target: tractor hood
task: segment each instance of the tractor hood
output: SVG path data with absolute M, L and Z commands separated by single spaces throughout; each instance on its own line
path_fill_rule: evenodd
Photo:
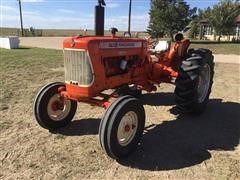
M 99 49 L 117 49 L 142 48 L 146 49 L 148 44 L 146 39 L 135 38 L 115 37 L 104 37 L 102 36 L 98 37 L 94 37 L 86 36 L 82 37 L 78 36 L 80 37 L 75 37 L 69 38 L 64 40 L 63 44 L 63 48 L 66 49 L 66 48 L 77 49 L 85 49 L 87 50 L 89 46 L 89 44 L 93 43 L 98 46 Z

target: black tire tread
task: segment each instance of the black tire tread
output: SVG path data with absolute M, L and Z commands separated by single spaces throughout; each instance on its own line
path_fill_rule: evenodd
M 107 109 L 103 117 L 102 118 L 102 119 L 99 126 L 99 136 L 100 144 L 103 150 L 108 154 L 110 154 L 109 150 L 104 146 L 103 142 L 106 142 L 107 140 L 107 136 L 105 132 L 104 134 L 104 131 L 108 125 L 109 122 L 107 121 L 102 120 L 105 119 L 109 119 L 113 112 L 120 103 L 126 99 L 133 97 L 129 95 L 125 95 L 127 96 L 123 96 L 115 100 Z
M 214 68 L 213 56 L 211 51 L 207 49 L 203 49 L 199 48 L 201 49 L 189 49 L 188 53 L 189 55 L 187 59 L 183 61 L 181 66 L 179 70 L 179 74 L 175 82 L 176 86 L 175 91 L 175 100 L 177 104 L 177 107 L 180 113 L 184 113 L 188 112 L 192 113 L 197 114 L 201 113 L 205 109 L 209 96 L 213 82 Z M 208 63 L 210 67 L 211 71 L 210 83 L 208 95 L 207 96 L 203 103 L 198 103 L 197 92 L 198 76 L 199 78 L 200 68 L 206 63 Z
M 99 131 L 99 138 L 101 146 L 104 152 L 110 157 L 114 159 L 118 159 L 123 158 L 128 155 L 127 154 L 123 154 L 125 155 L 119 154 L 115 151 L 115 153 L 111 146 L 112 141 L 111 137 L 112 129 L 113 128 L 115 123 L 115 119 L 118 115 L 122 108 L 131 101 L 132 104 L 135 100 L 136 105 L 141 105 L 143 113 L 144 111 L 144 109 L 141 102 L 137 99 L 132 96 L 128 95 L 125 96 L 122 96 L 120 97 L 109 106 L 111 107 L 109 107 L 104 115 L 100 124 Z M 145 122 L 145 112 L 144 115 L 143 127 L 139 127 L 141 131 L 142 131 L 143 131 Z M 140 139 L 142 137 L 137 137 L 137 139 Z M 142 136 L 142 132 L 141 133 Z
M 75 114 L 77 107 L 77 102 L 71 100 L 71 109 L 69 115 L 63 120 L 59 121 L 51 122 L 50 118 L 46 118 L 45 120 L 44 115 L 45 117 L 46 113 L 41 113 L 43 106 L 42 108 L 42 104 L 46 102 L 45 96 L 47 96 L 47 93 L 51 92 L 53 88 L 54 89 L 65 85 L 63 84 L 65 83 L 58 82 L 54 82 L 56 83 L 52 83 L 48 84 L 42 88 L 41 88 L 36 97 L 34 101 L 33 106 L 34 114 L 35 118 L 40 126 L 46 129 L 53 130 L 64 127 L 71 122 L 71 121 Z

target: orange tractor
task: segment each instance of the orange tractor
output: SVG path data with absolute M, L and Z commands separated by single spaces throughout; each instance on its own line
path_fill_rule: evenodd
M 184 40 L 181 34 L 176 35 L 176 42 L 171 45 L 165 42 L 160 42 L 159 47 L 152 50 L 148 49 L 149 45 L 147 40 L 138 38 L 120 37 L 116 36 L 117 29 L 113 28 L 111 37 L 98 36 L 92 37 L 85 37 L 79 36 L 67 39 L 63 42 L 64 52 L 65 83 L 57 82 L 46 85 L 40 90 L 35 99 L 33 108 L 35 117 L 38 123 L 43 127 L 49 129 L 57 129 L 67 126 L 73 118 L 77 109 L 77 102 L 84 103 L 105 108 L 106 111 L 101 121 L 99 129 L 99 137 L 101 146 L 108 156 L 115 159 L 120 159 L 130 154 L 136 147 L 140 140 L 143 133 L 145 122 L 145 113 L 143 105 L 139 99 L 143 90 L 148 92 L 157 91 L 156 86 L 162 83 L 173 83 L 176 85 L 175 92 L 176 106 L 180 113 L 193 113 L 198 114 L 204 111 L 209 98 L 213 81 L 213 70 L 214 66 L 212 52 L 206 49 L 188 49 L 190 42 L 189 40 Z

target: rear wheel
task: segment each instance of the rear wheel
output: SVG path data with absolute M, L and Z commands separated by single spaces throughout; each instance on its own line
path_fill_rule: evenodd
M 107 110 L 101 122 L 99 132 L 100 141 L 102 148 L 111 158 L 118 159 L 123 158 L 129 155 L 136 147 L 141 138 L 144 129 L 145 121 L 145 112 L 143 106 L 138 99 L 134 98 L 131 96 L 122 96 L 113 103 Z
M 62 83 L 56 82 L 58 83 L 52 83 L 45 86 L 40 90 L 35 99 L 33 107 L 35 117 L 40 126 L 47 129 L 57 129 L 63 127 L 64 127 L 70 123 L 74 116 L 77 108 L 77 103 L 78 102 L 67 99 L 66 98 L 61 96 L 58 90 L 61 86 L 62 87 L 66 86 Z
M 201 113 L 205 110 L 207 102 L 208 102 L 210 93 L 211 93 L 211 88 L 213 83 L 214 67 L 212 52 L 206 49 L 189 49 L 189 57 L 183 61 L 179 71 L 179 74 L 176 80 L 175 97 L 177 105 L 178 110 L 182 113 L 187 112 L 197 114 Z

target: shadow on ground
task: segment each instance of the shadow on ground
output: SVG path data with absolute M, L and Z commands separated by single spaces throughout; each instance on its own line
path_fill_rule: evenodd
M 92 119 L 87 119 L 75 120 L 68 125 L 67 127 L 54 131 L 53 133 L 56 133 L 68 136 L 73 136 L 90 135 L 94 135 L 98 134 L 98 130 L 100 123 L 100 119 L 94 119 L 90 118 Z
M 144 94 L 141 96 L 141 100 L 143 104 L 153 106 L 168 106 L 175 105 L 174 97 L 174 93 L 171 93 L 164 92 L 160 93 L 150 93 Z
M 197 117 L 183 116 L 178 116 L 175 120 L 169 121 L 165 121 L 160 124 L 154 125 L 147 127 L 140 146 L 137 149 L 132 155 L 119 163 L 123 165 L 145 170 L 149 170 L 153 171 L 160 170 L 168 170 L 184 168 L 198 164 L 212 157 L 208 150 L 217 150 L 221 151 L 226 150 L 233 150 L 239 144 L 240 134 L 240 107 L 239 103 L 228 102 L 224 102 L 220 99 L 211 99 L 206 110 L 202 115 Z
M 212 157 L 208 150 L 217 150 L 221 151 L 228 150 L 233 150 L 239 144 L 240 134 L 240 104 L 232 102 L 224 102 L 220 99 L 211 99 L 205 112 L 199 116 L 176 116 L 176 119 L 168 121 L 163 121 L 159 119 L 159 124 L 154 124 L 146 128 L 140 145 L 134 153 L 127 158 L 118 162 L 122 165 L 139 169 L 155 171 L 158 170 L 168 170 L 179 169 L 199 164 Z M 97 134 L 100 122 L 100 119 L 84 119 L 73 121 L 70 125 L 63 129 L 58 130 L 57 133 L 69 136 L 93 135 Z M 163 105 L 168 106 L 174 105 L 174 95 L 171 93 L 156 93 L 143 95 L 141 99 L 144 104 L 155 106 Z

